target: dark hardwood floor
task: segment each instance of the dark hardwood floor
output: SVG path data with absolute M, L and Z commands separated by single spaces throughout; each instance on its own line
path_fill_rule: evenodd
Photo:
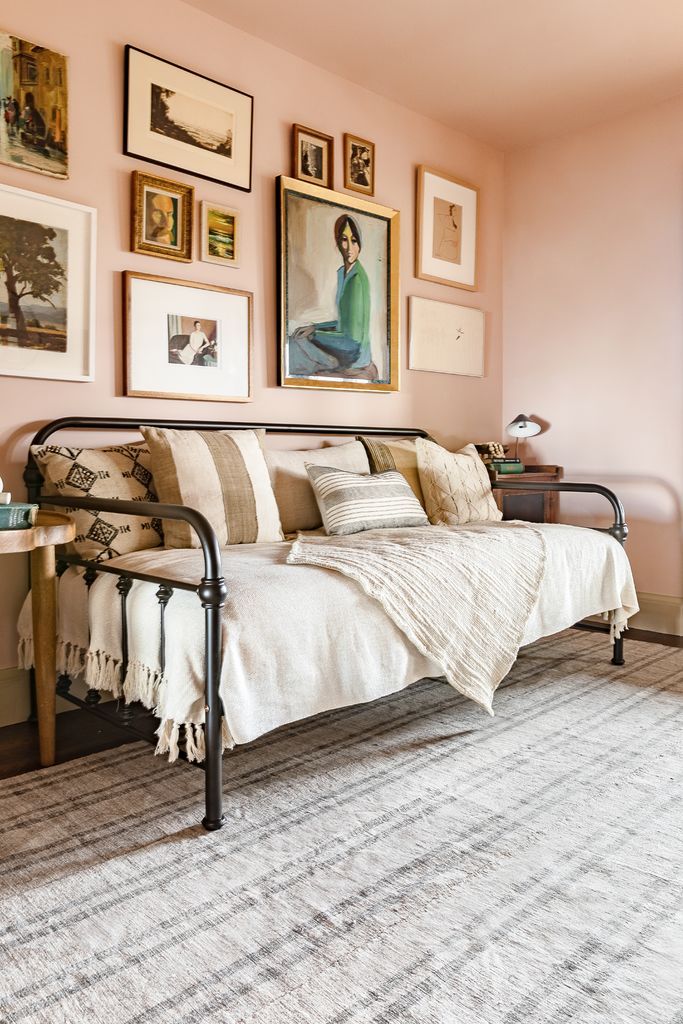
M 80 709 L 57 716 L 57 738 L 58 764 L 75 758 L 140 740 L 139 732 L 143 732 L 147 738 L 152 739 L 156 721 L 144 708 L 136 714 L 133 723 L 137 731 L 135 735 L 119 724 L 115 724 L 116 714 L 116 702 L 99 704 L 100 709 L 112 718 L 111 723 Z M 39 768 L 37 725 L 31 721 L 0 728 L 0 779 L 16 776 Z M 628 658 L 628 644 L 632 641 L 648 642 L 683 648 L 683 637 L 632 629 L 627 633 L 626 654 Z M 604 633 L 604 627 L 590 623 L 580 623 L 576 628 Z

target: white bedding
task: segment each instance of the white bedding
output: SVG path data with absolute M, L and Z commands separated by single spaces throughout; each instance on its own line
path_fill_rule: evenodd
M 330 569 L 286 564 L 290 543 L 233 546 L 222 553 L 229 598 L 223 613 L 223 665 L 220 691 L 226 714 L 225 744 L 245 743 L 281 725 L 334 708 L 369 701 L 397 691 L 422 678 L 442 675 L 441 667 L 417 651 L 379 605 L 354 582 Z M 167 678 L 159 678 L 159 618 L 155 584 L 135 582 L 128 599 L 130 621 L 144 624 L 144 630 L 131 630 L 130 663 L 125 687 L 126 695 L 156 709 L 162 721 L 162 747 L 173 752 L 179 724 L 201 724 L 204 718 L 202 638 L 204 615 L 195 593 L 177 590 L 167 607 Z M 523 630 L 522 645 L 555 633 L 592 614 L 611 612 L 617 630 L 638 610 L 631 570 L 622 546 L 607 534 L 565 525 L 542 525 L 546 551 L 545 569 L 535 604 Z M 84 669 L 89 685 L 116 691 L 120 683 L 120 614 L 115 575 L 100 574 L 90 590 L 88 637 L 88 595 L 80 572 L 70 568 L 60 580 L 58 667 L 73 674 Z M 152 549 L 117 558 L 112 565 L 193 582 L 202 575 L 202 556 L 200 551 Z M 30 606 L 28 601 L 19 620 L 20 654 L 24 665 L 32 661 Z M 201 730 L 190 730 L 191 751 L 201 756 Z M 196 643 L 186 643 L 188 631 Z

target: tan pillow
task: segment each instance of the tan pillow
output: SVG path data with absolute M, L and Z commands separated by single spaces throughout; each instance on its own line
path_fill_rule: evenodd
M 185 505 L 202 512 L 214 528 L 221 546 L 249 543 L 278 541 L 283 539 L 278 512 L 262 448 L 263 431 L 244 430 L 228 431 L 200 431 L 167 429 L 142 426 L 141 431 L 150 448 L 155 484 L 160 502 Z M 166 520 L 164 524 L 165 543 L 169 547 L 182 548 L 199 547 L 198 537 L 188 524 L 181 521 Z
M 59 447 L 52 445 L 32 446 L 31 452 L 44 478 L 42 494 L 69 497 L 107 498 L 124 500 L 157 501 L 152 478 L 150 452 L 142 442 L 96 449 Z M 102 512 L 59 508 L 70 514 L 76 525 L 76 538 L 65 550 L 87 559 L 102 561 L 131 552 L 161 545 L 163 536 L 160 519 L 125 516 Z
M 416 444 L 418 467 L 427 513 L 432 524 L 459 525 L 479 521 L 501 521 L 502 513 L 497 507 L 493 497 L 488 473 L 473 444 L 468 445 L 456 453 L 452 453 L 431 441 L 418 437 Z
M 370 468 L 365 449 L 358 440 L 344 444 L 304 451 L 267 450 L 265 455 L 280 515 L 283 530 L 287 534 L 303 530 L 314 530 L 322 525 L 321 513 L 306 468 L 306 464 L 321 465 L 358 474 L 369 474 Z
M 417 466 L 416 439 L 408 438 L 384 439 L 362 436 L 357 439 L 362 442 L 367 452 L 371 470 L 373 474 L 396 469 L 405 477 L 419 501 L 424 506 L 424 499 Z

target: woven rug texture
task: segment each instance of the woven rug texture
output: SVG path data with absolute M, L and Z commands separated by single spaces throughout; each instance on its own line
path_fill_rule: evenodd
M 225 756 L 226 827 L 210 835 L 201 828 L 203 773 L 185 763 L 167 764 L 143 744 L 130 745 L 0 783 L 0 1022 L 8 1024 L 407 1024 L 683 1024 L 683 827 L 682 800 L 683 650 L 647 643 L 626 642 L 627 665 L 611 667 L 609 641 L 589 632 L 570 631 L 525 648 L 496 698 L 494 720 L 440 681 L 426 681 L 388 699 L 301 722 Z

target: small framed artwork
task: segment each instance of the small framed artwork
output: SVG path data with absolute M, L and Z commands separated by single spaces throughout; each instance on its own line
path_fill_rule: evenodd
M 344 188 L 373 196 L 375 189 L 375 145 L 371 142 L 347 133 L 344 133 Z
M 128 45 L 125 50 L 125 102 L 124 153 L 164 166 L 246 191 L 251 191 L 252 157 L 253 104 L 252 96 Z
M 399 390 L 399 212 L 367 200 L 282 177 L 278 187 L 280 256 L 279 275 L 280 331 L 280 385 L 291 387 L 337 389 L 360 391 L 390 392 Z
M 31 41 L 0 31 L 0 77 L 2 93 L 1 103 L 3 140 L 0 146 L 0 162 L 59 178 L 68 178 L 68 102 L 67 57 Z
M 253 293 L 227 288 L 144 274 L 124 272 L 124 319 L 126 366 L 126 392 L 128 396 L 240 402 L 251 401 L 250 383 L 253 309 Z
M 409 369 L 480 377 L 484 376 L 484 346 L 485 316 L 483 310 L 417 297 L 409 297 Z
M 132 204 L 131 247 L 133 252 L 152 255 L 184 262 L 192 262 L 192 247 L 194 192 L 193 187 L 134 170 L 132 177 Z
M 416 274 L 418 278 L 469 290 L 477 290 L 477 233 L 479 190 L 477 186 L 421 165 L 418 169 L 416 254 Z
M 203 200 L 201 204 L 201 240 L 200 257 L 202 261 L 235 268 L 239 267 L 241 231 L 241 214 L 237 210 Z
M 0 187 L 0 375 L 88 382 L 94 379 L 95 272 L 96 209 L 7 186 Z
M 293 124 L 293 176 L 299 180 L 323 187 L 333 189 L 334 148 L 334 138 L 298 124 Z

